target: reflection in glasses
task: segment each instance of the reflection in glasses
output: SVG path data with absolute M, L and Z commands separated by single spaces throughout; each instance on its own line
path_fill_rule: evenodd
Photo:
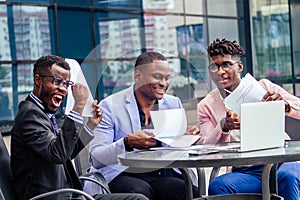
M 222 70 L 227 71 L 235 64 L 239 62 L 240 61 L 237 61 L 233 63 L 229 61 L 226 61 L 221 64 L 219 64 L 213 63 L 208 66 L 209 70 L 213 73 L 216 73 L 219 69 L 221 66 Z
M 48 75 L 38 74 L 39 76 L 44 77 L 48 77 L 53 78 L 53 83 L 58 86 L 65 86 L 63 87 L 67 88 L 72 85 L 74 85 L 74 82 L 70 81 L 71 80 L 64 81 L 64 79 L 63 78 L 51 75 Z

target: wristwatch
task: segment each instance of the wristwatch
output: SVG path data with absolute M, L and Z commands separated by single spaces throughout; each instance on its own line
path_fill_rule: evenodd
M 228 129 L 224 127 L 224 122 L 223 121 L 225 120 L 221 119 L 220 121 L 220 125 L 222 132 L 228 133 L 230 131 Z
M 125 136 L 123 140 L 126 152 L 127 151 L 133 151 L 133 148 L 129 145 L 128 140 L 128 136 L 129 135 Z
M 286 113 L 290 112 L 291 108 L 288 102 L 287 101 L 283 101 L 285 102 L 285 111 Z

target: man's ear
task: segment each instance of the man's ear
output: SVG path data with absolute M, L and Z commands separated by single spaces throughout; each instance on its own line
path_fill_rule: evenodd
M 142 72 L 140 70 L 136 69 L 134 72 L 134 78 L 135 82 L 140 82 L 142 77 Z
M 238 63 L 238 72 L 240 72 L 240 74 L 243 70 L 243 63 L 244 62 L 240 61 Z
M 41 85 L 42 81 L 41 77 L 40 76 L 36 74 L 35 76 L 34 74 L 34 84 L 38 87 Z

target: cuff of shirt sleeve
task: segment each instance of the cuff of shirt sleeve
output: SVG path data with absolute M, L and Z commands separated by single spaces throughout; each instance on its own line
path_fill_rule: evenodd
M 226 132 L 222 131 L 222 134 L 225 135 L 230 135 L 230 131 Z
M 86 125 L 84 125 L 85 130 L 92 136 L 94 136 L 94 134 L 92 130 Z
M 83 124 L 83 118 L 80 114 L 76 112 L 71 110 L 68 116 L 69 118 L 79 123 Z

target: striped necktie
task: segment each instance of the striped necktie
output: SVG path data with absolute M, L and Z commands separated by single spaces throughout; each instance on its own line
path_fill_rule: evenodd
M 55 117 L 55 115 L 53 114 L 50 119 L 52 123 L 56 133 L 58 136 L 60 133 Z

